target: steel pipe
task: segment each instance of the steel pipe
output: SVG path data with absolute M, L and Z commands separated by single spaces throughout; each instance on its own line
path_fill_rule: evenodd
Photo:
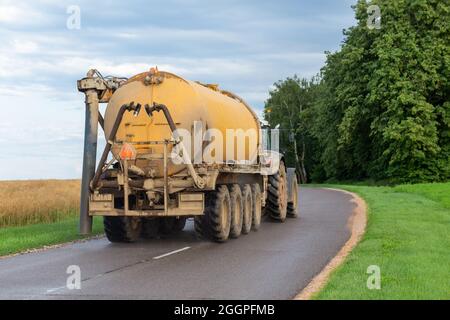
M 172 117 L 166 105 L 153 103 L 153 105 L 151 106 L 147 104 L 144 107 L 148 115 L 151 117 L 154 111 L 163 111 L 165 117 L 172 132 L 174 138 L 180 146 L 182 148 L 181 153 L 184 162 L 187 167 L 189 173 L 193 179 L 196 186 L 202 190 L 205 186 L 205 180 L 197 174 L 191 161 L 190 156 L 181 140 L 179 142 L 179 137 L 176 130 L 177 129 Z
M 86 100 L 85 101 L 86 106 L 85 125 L 84 147 L 82 179 L 81 184 L 79 232 L 80 234 L 85 235 L 92 232 L 92 218 L 89 214 L 89 207 L 90 183 L 95 171 L 96 157 L 97 145 L 98 123 L 98 95 L 95 89 L 85 91 Z
M 132 111 L 136 114 L 139 113 L 141 106 L 140 104 L 134 105 L 134 101 L 129 104 L 125 104 L 121 106 L 118 113 L 112 129 L 109 136 L 103 152 L 92 180 L 90 187 L 93 191 L 97 186 L 98 182 L 102 172 L 102 169 L 107 159 L 107 157 L 110 151 L 118 129 L 121 121 L 126 110 L 127 111 Z

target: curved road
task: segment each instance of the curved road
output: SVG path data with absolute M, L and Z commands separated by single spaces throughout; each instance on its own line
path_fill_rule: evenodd
M 0 259 L 0 299 L 211 299 L 292 299 L 316 275 L 339 250 L 349 237 L 348 220 L 354 208 L 350 195 L 326 189 L 302 188 L 300 192 L 300 219 L 289 219 L 284 223 L 265 221 L 260 230 L 222 244 L 196 240 L 191 220 L 181 234 L 155 240 L 145 240 L 132 244 L 111 244 L 104 238 L 66 245 L 62 247 Z M 78 265 L 81 270 L 81 289 L 70 290 L 66 288 L 67 270 L 68 265 Z

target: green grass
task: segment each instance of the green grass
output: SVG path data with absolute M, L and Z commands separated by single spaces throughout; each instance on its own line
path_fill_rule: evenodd
M 84 238 L 78 234 L 78 217 L 74 218 L 68 218 L 61 221 L 50 223 L 33 224 L 24 226 L 0 228 L 0 256 L 7 255 L 24 251 L 30 249 L 40 248 L 44 246 L 62 243 Z M 100 234 L 103 232 L 102 218 L 94 218 L 93 229 L 93 235 Z
M 359 244 L 349 255 L 344 263 L 333 273 L 324 289 L 316 295 L 314 299 L 450 299 L 450 183 L 403 185 L 389 187 L 342 185 L 326 185 L 331 187 L 343 189 L 359 194 L 368 203 L 368 223 L 366 232 Z M 381 271 L 381 289 L 368 289 L 366 284 L 369 276 L 366 272 L 369 265 L 378 265 Z

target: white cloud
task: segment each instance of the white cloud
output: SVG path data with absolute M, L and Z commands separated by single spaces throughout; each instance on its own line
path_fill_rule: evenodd
M 46 15 L 28 4 L 22 2 L 12 1 L 6 1 L 8 0 L 0 2 L 0 24 L 3 24 L 7 26 L 23 26 L 37 24 L 48 21 L 48 19 L 43 19 Z
M 268 88 L 273 82 L 296 73 L 302 77 L 312 76 L 319 71 L 325 57 L 321 51 L 337 47 L 341 38 L 335 37 L 347 23 L 348 13 L 316 10 L 321 14 L 309 15 L 300 12 L 298 18 L 287 8 L 303 6 L 287 4 L 273 6 L 266 3 L 201 3 L 194 1 L 168 1 L 163 4 L 153 4 L 151 9 L 155 16 L 149 15 L 149 7 L 131 0 L 126 3 L 107 1 L 102 3 L 83 0 L 75 1 L 81 8 L 82 29 L 68 31 L 65 26 L 66 8 L 71 2 L 52 0 L 30 1 L 16 1 L 0 0 L 0 38 L 3 44 L 0 49 L 0 143 L 15 155 L 8 159 L 0 158 L 0 169 L 0 179 L 19 177 L 73 177 L 80 174 L 80 167 L 84 118 L 83 106 L 84 96 L 76 90 L 75 81 L 83 77 L 90 68 L 96 68 L 105 75 L 130 76 L 145 71 L 154 66 L 192 80 L 219 84 L 221 88 L 235 92 L 252 105 L 261 115 L 261 108 L 268 95 Z M 316 39 L 309 34 L 318 30 L 323 34 L 333 34 L 329 39 Z M 318 5 L 304 2 L 307 9 Z M 28 166 L 31 158 L 34 166 Z
M 128 39 L 135 39 L 139 38 L 139 35 L 137 33 L 129 32 L 118 32 L 113 35 L 119 38 Z
M 10 23 L 14 22 L 19 19 L 23 11 L 17 6 L 3 4 L 1 5 L 0 6 L 0 22 L 6 23 Z
M 33 53 L 37 52 L 39 47 L 36 42 L 32 41 L 24 40 L 18 40 L 16 39 L 12 41 L 12 48 L 13 52 L 21 54 L 26 54 Z
M 156 65 L 159 69 L 187 76 L 192 75 L 202 76 L 209 75 L 232 75 L 237 76 L 247 74 L 251 74 L 256 68 L 255 63 L 247 59 L 205 58 L 201 59 L 191 58 L 180 58 L 167 56 L 163 57 L 159 56 L 139 57 L 124 57 L 120 59 L 114 56 L 110 59 L 104 58 L 87 58 L 76 56 L 64 56 L 57 59 L 53 56 L 42 56 L 38 61 L 14 54 L 3 54 L 0 58 L 0 78 L 23 77 L 42 74 L 63 75 L 70 75 L 78 77 L 82 77 L 89 69 L 94 68 L 99 70 L 104 74 L 110 74 L 119 76 L 131 76 L 137 73 L 145 71 Z
M 21 96 L 23 97 L 28 96 L 34 94 L 48 94 L 52 92 L 53 88 L 47 85 L 39 84 L 20 85 L 15 85 L 9 84 L 11 85 L 0 84 L 0 96 Z
M 241 34 L 223 30 L 216 30 L 204 28 L 205 29 L 186 29 L 165 27 L 153 26 L 146 27 L 136 28 L 100 29 L 91 29 L 89 30 L 107 35 L 111 35 L 123 38 L 146 40 L 147 39 L 153 42 L 158 42 L 162 41 L 166 42 L 179 41 L 187 42 L 188 41 L 197 41 L 201 40 L 206 41 L 227 42 L 232 43 L 242 43 Z

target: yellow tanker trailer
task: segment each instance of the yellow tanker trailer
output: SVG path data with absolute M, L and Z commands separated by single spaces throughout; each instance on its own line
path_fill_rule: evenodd
M 152 69 L 128 79 L 113 77 L 104 77 L 96 70 L 90 70 L 85 78 L 78 81 L 78 90 L 86 94 L 86 118 L 80 216 L 80 233 L 85 234 L 91 232 L 93 216 L 104 216 L 104 228 L 108 239 L 113 242 L 129 242 L 137 240 L 140 236 L 152 237 L 158 234 L 182 231 L 187 218 L 194 217 L 195 231 L 199 236 L 220 242 L 259 229 L 262 213 L 282 222 L 289 216 L 297 217 L 297 180 L 294 169 L 285 167 L 283 157 L 276 152 L 263 149 L 260 123 L 254 111 L 240 98 L 230 92 L 220 90 L 218 86 L 189 81 L 173 74 Z M 106 145 L 96 168 L 97 131 L 98 123 L 104 129 Z M 99 103 L 108 103 L 103 117 L 99 111 Z

